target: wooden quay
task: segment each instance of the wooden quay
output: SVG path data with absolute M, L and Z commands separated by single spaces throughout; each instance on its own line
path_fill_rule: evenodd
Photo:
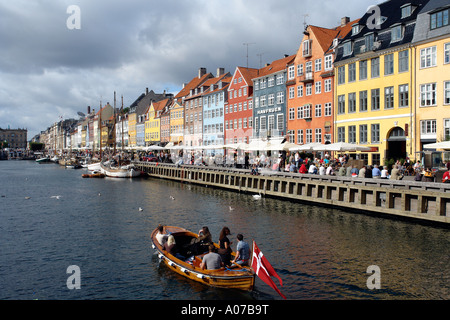
M 438 182 L 419 182 L 407 180 L 396 180 L 361 178 L 280 172 L 265 170 L 261 170 L 259 175 L 252 175 L 250 170 L 233 168 L 166 164 L 167 163 L 136 162 L 135 166 L 151 177 L 226 189 L 233 191 L 260 194 L 267 197 L 298 201 L 313 205 L 318 205 L 371 214 L 377 214 L 441 224 L 450 225 L 450 185 Z

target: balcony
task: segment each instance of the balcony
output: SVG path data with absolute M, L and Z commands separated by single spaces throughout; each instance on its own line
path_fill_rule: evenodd
M 313 73 L 311 72 L 306 72 L 306 73 L 300 76 L 299 79 L 300 82 L 308 83 L 310 82 L 314 82 L 314 80 Z

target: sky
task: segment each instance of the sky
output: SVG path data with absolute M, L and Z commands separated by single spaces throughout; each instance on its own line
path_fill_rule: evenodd
M 369 7 L 381 2 L 377 0 L 166 0 L 108 0 L 0 0 L 0 128 L 24 128 L 28 130 L 28 140 L 61 119 L 79 118 L 78 112 L 87 113 L 87 107 L 98 110 L 100 103 L 113 105 L 115 91 L 117 107 L 121 106 L 121 96 L 126 107 L 133 103 L 147 88 L 157 93 L 168 92 L 175 94 L 181 90 L 182 86 L 196 76 L 201 66 L 215 75 L 217 68 L 223 67 L 228 72 L 233 73 L 237 66 L 248 66 L 255 68 L 297 52 L 303 35 L 304 24 L 332 28 L 339 25 L 342 17 L 348 16 L 352 20 L 362 17 Z

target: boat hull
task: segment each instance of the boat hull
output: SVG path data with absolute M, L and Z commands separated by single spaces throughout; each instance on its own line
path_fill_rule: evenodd
M 120 168 L 116 169 L 110 168 L 106 166 L 102 163 L 100 163 L 100 170 L 104 175 L 108 177 L 119 178 L 132 178 L 137 177 L 141 175 L 141 171 L 138 170 L 132 167 L 130 168 L 124 169 Z
M 244 291 L 249 291 L 253 290 L 255 278 L 255 273 L 248 267 L 230 269 L 226 268 L 223 268 L 215 270 L 203 270 L 200 268 L 201 258 L 204 255 L 195 256 L 191 264 L 185 261 L 181 260 L 165 251 L 156 239 L 157 230 L 156 229 L 151 233 L 152 246 L 156 251 L 160 260 L 171 270 L 184 277 L 196 282 L 215 287 L 243 290 Z M 197 235 L 182 228 L 165 226 L 165 233 L 171 233 L 176 239 L 176 243 L 179 236 L 196 238 Z

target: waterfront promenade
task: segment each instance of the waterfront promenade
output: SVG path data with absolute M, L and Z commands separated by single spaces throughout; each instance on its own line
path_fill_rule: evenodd
M 377 214 L 448 225 L 450 224 L 450 184 L 431 182 L 420 182 L 405 180 L 374 179 L 310 174 L 303 174 L 262 170 L 260 175 L 251 175 L 251 170 L 245 169 L 184 165 L 179 166 L 167 163 L 135 162 L 136 166 L 151 177 L 167 179 L 182 182 L 227 189 L 239 192 L 245 192 L 259 194 L 265 196 L 297 201 L 315 205 L 326 206 L 372 214 Z

